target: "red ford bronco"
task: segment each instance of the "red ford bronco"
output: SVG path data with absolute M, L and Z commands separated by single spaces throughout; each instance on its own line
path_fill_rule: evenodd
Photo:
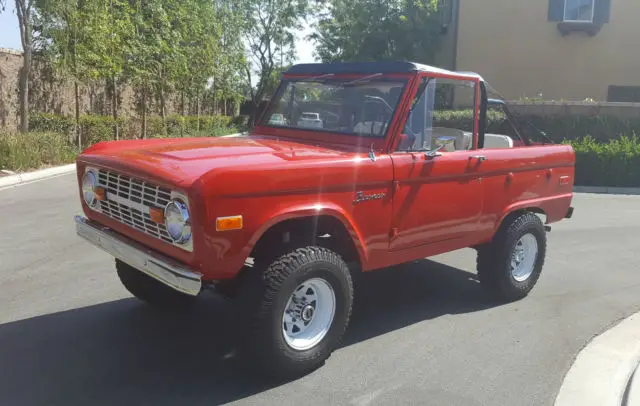
M 77 160 L 77 174 L 84 215 L 74 218 L 79 235 L 114 256 L 117 273 L 124 286 L 138 298 L 155 305 L 173 307 L 188 304 L 205 288 L 210 287 L 235 300 L 242 315 L 250 321 L 245 352 L 256 365 L 266 366 L 274 373 L 300 374 L 320 366 L 339 343 L 348 325 L 354 296 L 353 280 L 357 274 L 468 247 L 477 249 L 477 273 L 482 286 L 502 301 L 523 298 L 536 284 L 545 260 L 547 224 L 571 217 L 575 156 L 571 147 L 528 137 L 500 100 L 490 99 L 491 88 L 478 74 L 455 72 L 408 62 L 298 64 L 283 74 L 282 82 L 248 137 L 160 139 L 105 142 L 89 147 Z

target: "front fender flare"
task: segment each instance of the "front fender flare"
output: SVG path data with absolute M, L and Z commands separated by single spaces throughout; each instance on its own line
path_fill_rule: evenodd
M 253 234 L 247 247 L 248 252 L 251 252 L 261 237 L 271 228 L 281 222 L 293 219 L 309 217 L 326 216 L 330 216 L 338 220 L 345 228 L 352 239 L 356 248 L 361 264 L 366 263 L 368 256 L 365 244 L 361 234 L 349 214 L 341 207 L 332 203 L 317 203 L 310 205 L 304 205 L 285 208 L 281 209 L 263 223 Z

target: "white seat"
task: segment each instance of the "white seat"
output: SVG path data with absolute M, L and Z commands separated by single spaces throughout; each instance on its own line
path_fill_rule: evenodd
M 505 135 L 493 134 L 485 134 L 484 147 L 486 149 L 496 149 L 513 148 L 513 140 L 509 137 Z

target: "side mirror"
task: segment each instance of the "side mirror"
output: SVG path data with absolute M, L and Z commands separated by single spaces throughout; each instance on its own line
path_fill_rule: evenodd
M 433 150 L 432 150 L 425 152 L 425 158 L 430 159 L 443 155 L 439 152 L 444 146 L 443 145 L 439 145 L 438 147 Z
M 433 146 L 437 147 L 436 150 L 438 150 L 442 149 L 446 151 L 452 152 L 456 150 L 455 145 L 455 137 L 451 136 L 437 136 L 434 141 Z

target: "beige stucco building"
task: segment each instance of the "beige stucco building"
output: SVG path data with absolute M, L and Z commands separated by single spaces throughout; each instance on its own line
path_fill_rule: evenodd
M 528 97 L 561 100 L 584 100 L 590 98 L 600 101 L 640 101 L 640 0 L 441 0 L 445 5 L 442 22 L 445 38 L 437 63 L 451 69 L 479 72 L 506 98 L 512 100 Z

